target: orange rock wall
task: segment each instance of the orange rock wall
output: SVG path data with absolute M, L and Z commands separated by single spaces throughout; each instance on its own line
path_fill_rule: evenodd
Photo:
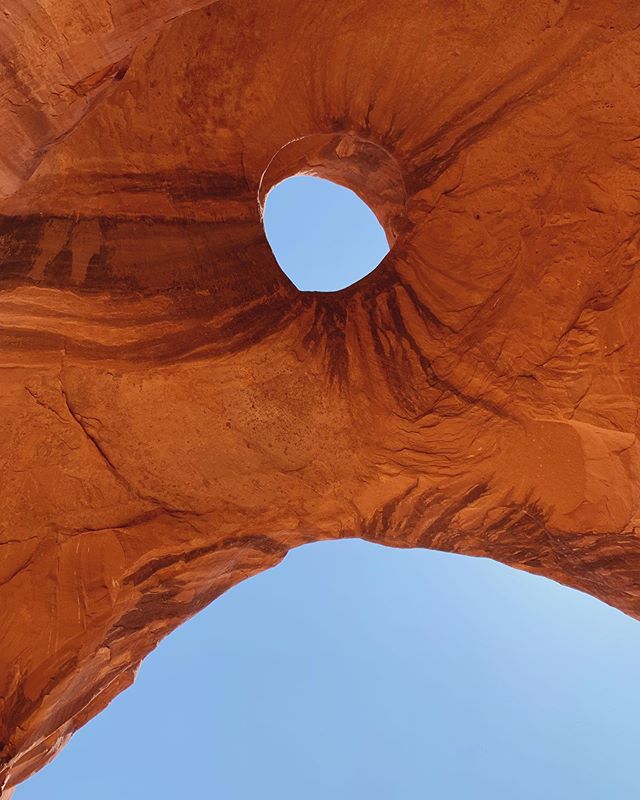
M 639 458 L 637 438 L 640 383 L 638 302 L 640 129 L 636 88 L 640 65 L 640 8 L 632 0 L 467 2 L 347 0 L 322 2 L 225 0 L 177 18 L 188 4 L 131 5 L 123 1 L 112 22 L 100 20 L 99 3 L 80 18 L 77 7 L 56 3 L 58 33 L 43 44 L 38 78 L 22 67 L 25 103 L 16 123 L 1 129 L 5 198 L 0 204 L 0 599 L 0 779 L 6 791 L 46 763 L 75 731 L 130 683 L 142 658 L 170 631 L 236 582 L 278 562 L 290 548 L 312 540 L 356 536 L 400 547 L 427 547 L 493 558 L 586 591 L 632 615 L 640 617 Z M 359 192 L 383 223 L 393 250 L 373 274 L 339 294 L 299 293 L 281 272 L 266 242 L 259 212 L 271 185 L 300 171 L 330 178 Z M 107 68 L 109 91 L 58 98 L 57 58 L 85 78 Z M 34 15 L 0 26 L 26 64 L 38 64 Z M 46 98 L 56 129 L 25 123 Z M 0 86 L 16 86 L 10 67 L 2 66 Z
M 0 16 L 0 125 L 2 145 L 0 156 L 0 198 L 10 195 L 27 179 L 50 146 L 61 140 L 77 125 L 98 100 L 103 99 L 125 75 L 136 46 L 146 38 L 159 31 L 164 24 L 187 12 L 210 4 L 211 0 L 155 0 L 152 4 L 141 0 L 84 0 L 74 3 L 57 0 L 3 0 Z

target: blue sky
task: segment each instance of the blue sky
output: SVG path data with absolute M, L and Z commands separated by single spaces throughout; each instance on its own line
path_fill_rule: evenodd
M 280 183 L 269 193 L 265 207 L 264 221 L 267 237 L 280 266 L 300 290 L 336 291 L 352 284 L 374 269 L 389 250 L 386 237 L 373 212 L 351 191 L 328 181 L 308 176 L 296 176 Z
M 591 597 L 492 562 L 428 551 L 394 550 L 355 540 L 313 544 L 293 551 L 282 564 L 237 586 L 165 640 L 143 665 L 135 685 L 75 736 L 57 759 L 16 791 L 15 800 L 177 800 L 415 800 L 639 800 L 640 636 L 639 624 Z M 278 186 L 269 197 L 266 219 L 270 241 L 285 268 L 292 258 L 302 271 L 290 277 L 307 288 L 337 288 L 358 278 L 383 257 L 387 245 L 371 214 L 350 192 L 312 178 L 294 178 Z

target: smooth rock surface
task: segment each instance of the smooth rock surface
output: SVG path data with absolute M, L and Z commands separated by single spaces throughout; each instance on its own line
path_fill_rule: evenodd
M 37 80 L 24 66 L 20 121 L 1 129 L 4 199 L 0 204 L 0 598 L 0 783 L 7 791 L 46 763 L 78 728 L 132 682 L 138 664 L 163 636 L 235 583 L 278 562 L 293 547 L 312 540 L 357 536 L 400 547 L 427 547 L 496 559 L 586 591 L 636 617 L 640 616 L 639 457 L 638 447 L 640 250 L 638 75 L 640 71 L 640 8 L 630 0 L 479 2 L 227 0 L 172 20 L 192 3 L 122 3 L 113 23 L 100 21 L 99 2 L 80 16 L 77 6 L 59 3 L 58 36 L 43 41 Z M 267 192 L 277 181 L 301 171 L 332 179 L 356 191 L 374 209 L 394 247 L 378 269 L 354 286 L 335 294 L 301 293 L 281 274 L 266 241 L 259 214 Z M 37 23 L 18 2 L 7 8 L 21 24 L 0 25 L 25 63 L 36 63 Z M 59 98 L 56 61 L 81 77 L 108 69 L 91 99 Z M 46 98 L 56 131 L 27 122 Z M 5 64 L 3 95 L 18 91 Z M 92 35 L 103 24 L 109 27 L 108 46 Z

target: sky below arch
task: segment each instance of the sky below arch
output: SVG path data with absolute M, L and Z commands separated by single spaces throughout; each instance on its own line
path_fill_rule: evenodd
M 292 551 L 282 564 L 237 586 L 167 638 L 143 664 L 135 684 L 77 734 L 53 762 L 17 789 L 13 800 L 218 800 L 621 800 L 640 799 L 637 728 L 640 717 L 640 628 L 637 622 L 586 595 L 490 561 L 422 550 L 396 550 L 354 540 L 313 544 Z M 284 182 L 269 194 L 266 218 L 270 240 L 282 264 L 298 270 L 293 282 L 308 281 L 304 288 L 337 288 L 361 277 L 384 257 L 387 245 L 374 217 L 351 192 L 306 176 Z

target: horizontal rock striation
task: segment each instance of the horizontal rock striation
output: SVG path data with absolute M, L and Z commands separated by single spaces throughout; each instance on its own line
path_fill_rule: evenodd
M 226 0 L 179 17 L 197 4 L 114 2 L 79 10 L 68 5 L 8 3 L 0 31 L 15 53 L 0 70 L 0 91 L 18 110 L 2 131 L 0 228 L 0 584 L 0 781 L 5 793 L 45 764 L 78 728 L 132 682 L 138 664 L 162 637 L 235 583 L 280 561 L 290 548 L 319 539 L 361 537 L 393 546 L 432 548 L 495 559 L 585 591 L 640 618 L 640 452 L 637 441 L 640 388 L 640 246 L 638 76 L 640 72 L 640 8 L 632 0 L 439 2 L 348 0 L 322 2 Z M 262 229 L 261 208 L 271 186 L 298 171 L 323 176 L 356 190 L 381 220 L 393 249 L 379 268 L 356 285 L 334 294 L 298 292 L 277 266 Z

